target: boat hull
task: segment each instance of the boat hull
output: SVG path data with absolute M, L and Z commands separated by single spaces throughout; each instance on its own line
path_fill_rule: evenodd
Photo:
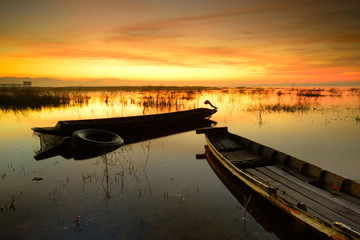
M 167 129 L 176 128 L 184 126 L 198 122 L 209 117 L 217 111 L 215 109 L 199 108 L 197 109 L 161 114 L 126 117 L 114 118 L 92 119 L 79 120 L 59 121 L 55 127 L 36 127 L 32 128 L 34 132 L 66 136 L 71 136 L 73 132 L 83 129 L 101 129 L 114 132 L 123 137 L 130 134 L 138 135 L 144 133 L 146 134 L 158 131 L 163 131 Z
M 272 204 L 262 195 L 256 192 L 236 175 L 230 174 L 227 168 L 216 158 L 211 150 L 205 145 L 205 155 L 209 164 L 218 177 L 228 189 L 244 208 L 244 211 L 246 211 L 268 232 L 273 233 L 281 239 L 304 240 L 302 239 L 313 240 L 329 239 L 328 237 L 305 224 L 296 220 L 287 214 L 285 211 L 279 210 L 279 208 Z M 244 222 L 246 219 L 244 213 Z M 244 201 L 249 200 L 248 203 Z
M 37 133 L 36 131 L 35 136 L 39 137 L 40 145 L 40 149 L 35 153 L 37 154 L 33 157 L 37 160 L 42 160 L 50 158 L 59 155 L 66 159 L 74 158 L 76 160 L 80 160 L 87 159 L 91 157 L 96 157 L 108 152 L 103 150 L 99 151 L 97 149 L 89 148 L 85 151 L 79 151 L 71 145 L 71 137 L 65 136 L 60 136 L 51 134 Z M 153 139 L 186 132 L 196 130 L 194 129 L 213 126 L 217 123 L 208 119 L 203 119 L 194 123 L 174 128 L 168 129 L 163 129 L 162 131 L 150 132 L 142 132 L 139 134 L 134 134 L 134 133 L 126 135 L 122 134 L 121 138 L 124 139 L 124 145 L 136 143 Z
M 289 167 L 281 164 L 281 160 L 284 154 L 262 145 L 240 137 L 227 132 L 227 129 L 212 128 L 208 130 L 199 130 L 198 133 L 205 133 L 207 142 L 206 153 L 209 162 L 211 161 L 213 166 L 217 166 L 231 178 L 236 180 L 249 188 L 257 195 L 280 211 L 286 214 L 299 223 L 305 225 L 315 233 L 320 236 L 331 239 L 359 239 L 360 235 L 357 231 L 359 228 L 357 221 L 360 217 L 359 212 L 360 206 L 356 204 L 358 198 L 351 202 L 341 198 L 334 198 L 321 188 L 318 188 L 306 182 L 302 182 L 293 175 L 283 169 Z M 287 156 L 284 161 L 285 162 L 290 162 L 291 158 Z M 343 220 L 352 227 L 350 227 L 340 222 Z M 325 170 L 321 170 L 319 175 L 324 175 Z M 275 182 L 282 177 L 283 182 Z M 344 179 L 344 183 L 352 180 Z M 353 188 L 357 184 L 351 183 Z M 308 197 L 303 193 L 310 193 Z M 355 198 L 358 192 L 354 191 Z M 312 200 L 313 195 L 318 197 Z M 303 161 L 298 160 L 298 163 L 303 163 Z M 307 167 L 312 167 L 308 162 Z M 297 175 L 302 175 L 300 170 Z M 302 199 L 306 204 L 301 203 Z M 354 199 L 354 195 L 349 197 Z M 337 210 L 331 210 L 332 207 Z M 248 159 L 252 159 L 253 163 Z M 288 175 L 288 179 L 284 178 Z

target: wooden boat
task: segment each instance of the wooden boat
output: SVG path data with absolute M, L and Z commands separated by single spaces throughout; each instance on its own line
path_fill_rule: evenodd
M 276 208 L 301 224 L 305 225 L 315 233 L 329 239 L 360 239 L 360 184 L 356 182 L 299 159 L 239 136 L 229 133 L 227 128 L 208 128 L 197 130 L 197 133 L 205 133 L 207 144 L 205 148 L 207 158 L 215 159 L 216 165 L 230 176 L 248 187 L 256 194 Z
M 144 133 L 160 131 L 183 126 L 191 123 L 195 123 L 209 117 L 217 111 L 216 109 L 198 108 L 197 109 L 182 111 L 161 114 L 114 118 L 92 119 L 78 120 L 58 121 L 55 127 L 33 127 L 33 131 L 41 133 L 68 136 L 72 135 L 74 131 L 82 129 L 101 129 L 111 131 L 118 134 L 122 137 L 131 134 L 138 135 Z
M 36 132 L 35 134 L 39 139 L 40 145 L 40 149 L 34 153 L 37 154 L 33 157 L 37 160 L 42 160 L 50 158 L 56 156 L 61 156 L 66 159 L 84 160 L 90 158 L 99 156 L 107 153 L 116 149 L 108 148 L 101 149 L 89 147 L 84 152 L 82 149 L 78 149 L 71 144 L 72 137 L 66 136 L 61 136 L 49 134 L 39 133 Z M 181 133 L 194 130 L 198 128 L 202 128 L 214 126 L 217 123 L 208 119 L 201 119 L 201 120 L 178 127 L 165 129 L 161 131 L 145 132 L 141 132 L 140 134 L 136 134 L 132 133 L 127 135 L 123 134 L 122 136 L 125 145 L 131 144 L 139 142 Z

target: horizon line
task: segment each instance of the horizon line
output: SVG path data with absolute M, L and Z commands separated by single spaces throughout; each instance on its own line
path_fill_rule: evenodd
M 314 87 L 360 87 L 360 80 L 352 81 L 339 81 L 295 82 L 286 81 L 278 82 L 268 82 L 258 81 L 254 82 L 244 81 L 214 81 L 210 82 L 206 81 L 166 81 L 130 80 L 113 78 L 93 79 L 64 80 L 62 79 L 47 77 L 13 77 L 5 76 L 0 78 L 0 84 L 19 84 L 19 81 L 25 80 L 32 81 L 36 81 L 31 85 L 34 87 L 112 87 L 153 86 L 160 86 L 164 87 L 171 86 L 182 86 L 213 87 L 262 87 Z M 47 84 L 46 80 L 54 82 Z M 90 84 L 95 82 L 99 82 L 97 84 L 93 85 Z M 118 84 L 114 83 L 115 81 L 119 81 Z

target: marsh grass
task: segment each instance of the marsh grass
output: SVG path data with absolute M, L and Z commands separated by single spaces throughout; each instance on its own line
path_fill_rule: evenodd
M 60 92 L 44 91 L 40 89 L 36 88 L 0 88 L 0 108 L 3 110 L 15 110 L 36 109 L 40 109 L 44 107 L 55 107 L 67 105 L 70 103 L 70 98 L 69 93 L 64 92 Z
M 330 96 L 333 97 L 342 97 L 342 91 L 340 89 L 336 88 L 330 88 L 329 91 Z
M 360 93 L 360 88 L 353 87 L 349 89 L 350 92 L 355 93 Z
M 45 88 L 41 88 L 44 89 L 49 89 L 55 91 L 77 92 L 84 92 L 97 91 L 102 92 L 106 91 L 110 92 L 125 91 L 135 91 L 133 92 L 140 91 L 147 92 L 168 91 L 193 91 L 214 90 L 218 90 L 221 88 L 214 87 L 192 86 L 102 86 L 96 86 L 92 87 L 67 87 Z
M 175 107 L 175 108 L 182 104 L 183 101 L 193 100 L 196 95 L 203 90 L 216 89 L 218 88 L 198 87 L 177 87 L 173 86 L 167 87 L 157 86 L 141 86 L 137 87 L 126 86 L 122 87 L 63 87 L 59 88 L 41 87 L 31 87 L 25 88 L 21 87 L 7 88 L 0 88 L 0 109 L 5 110 L 22 111 L 27 109 L 36 110 L 40 110 L 45 107 L 59 107 L 73 105 L 85 105 L 89 104 L 92 92 L 100 92 L 100 97 L 104 103 L 108 105 L 112 101 L 121 95 L 121 92 L 132 92 L 137 93 L 138 97 L 135 99 L 131 99 L 131 103 L 134 103 L 145 108 L 154 107 L 162 109 Z M 129 99 L 123 99 L 123 101 L 127 101 Z
M 360 116 L 357 116 L 355 119 L 356 123 L 360 123 Z
M 298 103 L 293 105 L 286 104 L 282 104 L 276 103 L 278 104 L 269 104 L 253 105 L 248 107 L 247 110 L 248 111 L 258 111 L 277 112 L 286 112 L 290 113 L 299 112 L 305 112 L 310 110 L 311 108 L 309 104 L 302 103 Z
M 346 90 L 338 88 L 302 88 L 290 87 L 276 88 L 246 87 L 228 88 L 206 87 L 186 87 L 164 86 L 120 86 L 116 87 L 63 87 L 59 88 L 41 87 L 36 87 L 22 88 L 18 87 L 10 88 L 0 88 L 0 109 L 7 111 L 40 110 L 44 108 L 87 105 L 96 100 L 96 96 L 105 106 L 116 106 L 125 107 L 129 104 L 139 106 L 144 112 L 157 112 L 176 111 L 197 107 L 196 100 L 201 98 L 205 94 L 215 94 L 219 98 L 229 95 L 233 97 L 248 95 L 254 103 L 259 102 L 264 103 L 248 107 L 248 111 L 261 110 L 275 112 L 292 112 L 307 111 L 311 109 L 309 102 L 316 101 L 320 97 L 340 97 L 344 94 L 360 95 L 360 88 L 350 88 Z M 290 98 L 295 99 L 297 97 L 297 103 L 293 104 L 283 103 L 286 99 Z M 278 103 L 271 103 L 271 97 L 276 96 Z
M 320 97 L 325 96 L 323 92 L 324 92 L 324 89 L 318 88 L 320 89 L 299 89 L 297 93 L 298 96 L 311 97 Z
M 266 105 L 264 108 L 264 110 L 268 111 L 283 112 L 304 112 L 310 110 L 310 105 L 301 103 L 297 103 L 299 104 L 292 105 L 284 104 Z
M 238 94 L 255 95 L 267 95 L 274 92 L 277 89 L 275 88 L 271 88 L 253 87 L 238 87 L 235 89 Z
M 182 90 L 175 91 L 173 90 L 169 92 L 167 91 L 160 91 L 155 94 L 153 93 L 146 93 L 144 92 L 142 98 L 141 96 L 136 104 L 140 105 L 145 108 L 149 108 L 150 107 L 160 109 L 160 110 L 167 109 L 175 108 L 176 109 L 182 107 L 188 101 L 193 100 L 197 97 L 197 92 L 195 91 L 190 90 L 186 91 Z

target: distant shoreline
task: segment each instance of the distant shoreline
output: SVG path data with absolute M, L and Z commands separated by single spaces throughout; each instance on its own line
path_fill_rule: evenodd
M 31 82 L 32 87 L 65 87 L 74 88 L 78 87 L 95 88 L 134 88 L 132 87 L 141 88 L 201 88 L 208 89 L 206 88 L 239 87 L 360 87 L 360 81 L 330 82 L 299 83 L 282 82 L 278 83 L 252 83 L 240 81 L 238 82 L 233 81 L 231 82 L 212 83 L 206 82 L 191 82 L 183 81 L 185 82 L 157 81 L 135 81 L 115 79 L 111 79 L 80 81 L 67 81 L 51 78 L 9 77 L 0 77 L 0 85 L 20 85 L 24 82 Z

